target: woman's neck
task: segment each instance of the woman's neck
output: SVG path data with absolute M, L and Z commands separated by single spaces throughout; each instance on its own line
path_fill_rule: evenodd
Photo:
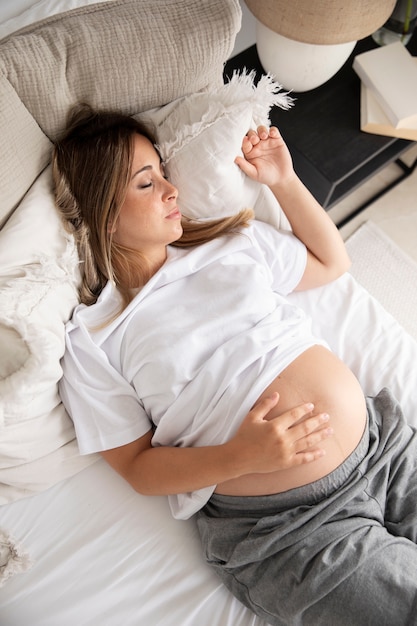
M 149 256 L 140 252 L 138 259 L 138 263 L 136 268 L 131 267 L 132 271 L 129 277 L 129 289 L 136 289 L 141 288 L 156 274 L 157 274 L 165 263 L 167 258 L 167 251 L 165 248 L 163 254 Z

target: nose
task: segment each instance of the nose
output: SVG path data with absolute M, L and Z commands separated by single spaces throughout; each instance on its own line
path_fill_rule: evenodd
M 178 191 L 176 187 L 168 180 L 165 180 L 166 186 L 164 192 L 164 199 L 166 200 L 170 200 L 178 197 Z

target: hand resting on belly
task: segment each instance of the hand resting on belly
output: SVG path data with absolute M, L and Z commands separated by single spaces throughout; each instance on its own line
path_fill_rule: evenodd
M 314 405 L 314 414 L 329 414 L 329 420 L 327 424 L 322 421 L 311 438 L 317 433 L 317 441 L 324 453 L 313 461 L 271 472 L 261 472 L 244 475 L 217 485 L 216 492 L 225 495 L 265 495 L 281 492 L 310 483 L 323 477 L 338 467 L 354 450 L 362 437 L 366 423 L 366 408 L 365 399 L 359 384 L 352 372 L 333 354 L 323 346 L 313 346 L 301 355 L 276 378 L 264 391 L 259 400 L 269 396 L 274 392 L 279 392 L 279 403 L 273 408 L 265 419 L 273 419 L 300 404 L 310 402 Z M 333 434 L 322 439 L 319 433 L 325 433 L 330 426 Z M 308 443 L 314 446 L 316 442 L 313 437 Z

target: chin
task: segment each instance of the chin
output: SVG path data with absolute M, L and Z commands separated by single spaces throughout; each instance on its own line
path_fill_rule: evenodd
M 179 240 L 181 237 L 183 233 L 183 229 L 181 225 L 179 225 L 175 232 L 174 232 L 170 243 L 174 243 L 174 242 Z

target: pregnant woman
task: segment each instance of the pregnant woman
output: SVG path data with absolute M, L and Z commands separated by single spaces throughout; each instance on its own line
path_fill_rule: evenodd
M 366 399 L 354 375 L 311 330 L 308 317 L 285 299 L 291 291 L 324 285 L 349 269 L 349 260 L 337 229 L 295 174 L 288 150 L 276 127 L 248 131 L 236 162 L 246 175 L 270 187 L 291 224 L 292 234 L 253 220 L 249 209 L 229 218 L 199 223 L 181 217 L 179 192 L 167 179 L 150 131 L 128 116 L 81 107 L 74 112 L 64 137 L 56 144 L 53 162 L 57 205 L 77 242 L 82 265 L 81 301 L 68 325 L 60 393 L 75 424 L 81 454 L 97 452 L 140 493 L 169 496 L 172 513 L 177 518 L 196 516 L 207 560 L 234 594 L 270 624 L 382 624 L 413 624 L 417 590 L 415 438 L 390 393 L 384 389 L 375 399 Z

